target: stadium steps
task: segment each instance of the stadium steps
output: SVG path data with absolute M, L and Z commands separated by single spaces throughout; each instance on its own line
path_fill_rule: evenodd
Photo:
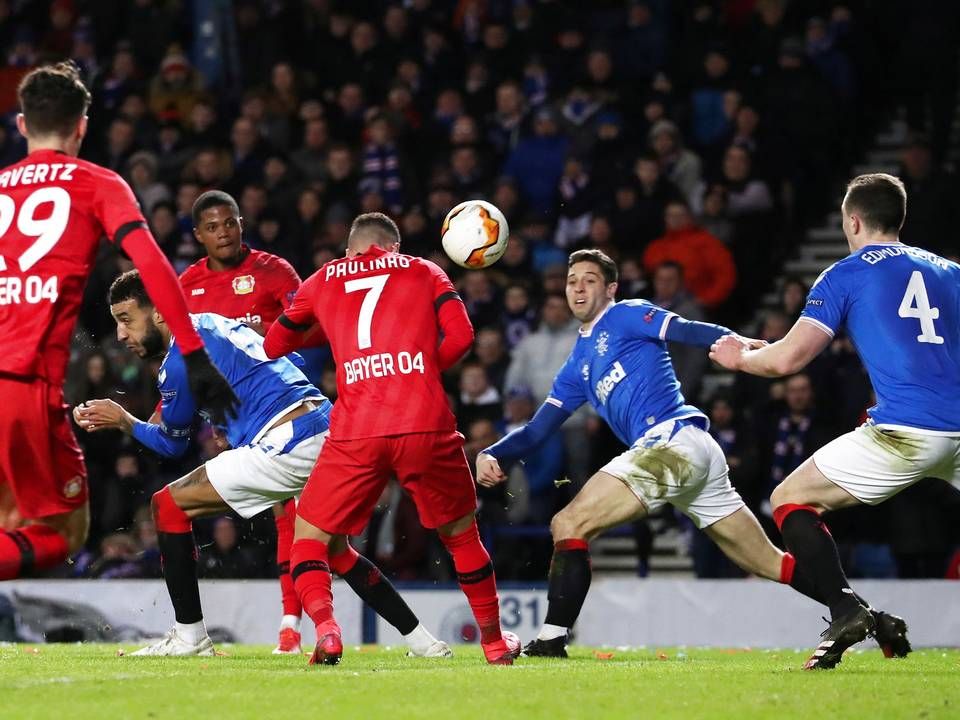
M 651 521 L 654 533 L 653 546 L 649 564 L 649 573 L 658 577 L 672 576 L 689 577 L 693 575 L 693 564 L 688 552 L 689 535 L 675 526 L 665 530 L 657 528 L 663 522 L 654 517 Z M 595 572 L 637 575 L 638 565 L 636 543 L 632 535 L 627 535 L 615 530 L 615 534 L 610 534 L 599 537 L 591 543 L 591 564 Z
M 775 289 L 763 296 L 762 309 L 756 319 L 758 324 L 763 311 L 777 306 L 779 299 L 779 291 L 786 275 L 798 275 L 809 287 L 825 268 L 849 254 L 848 246 L 843 234 L 841 213 L 835 209 L 825 216 L 823 225 L 808 229 L 803 240 L 784 264 L 783 271 L 775 281 Z M 900 113 L 875 135 L 872 145 L 865 154 L 863 160 L 851 169 L 850 176 L 878 171 L 897 174 L 899 153 L 908 138 L 908 126 Z

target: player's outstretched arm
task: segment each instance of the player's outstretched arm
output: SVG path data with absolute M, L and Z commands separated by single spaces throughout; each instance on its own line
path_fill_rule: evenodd
M 454 292 L 454 296 L 441 303 L 437 313 L 438 323 L 443 335 L 442 339 L 438 348 L 438 361 L 440 370 L 445 371 L 461 359 L 471 348 L 474 338 L 474 330 L 462 300 Z
M 326 336 L 313 310 L 314 289 L 318 282 L 318 273 L 315 273 L 302 284 L 290 304 L 267 331 L 264 342 L 264 351 L 269 358 L 278 358 L 304 347 L 317 346 L 326 343 Z
M 76 406 L 73 411 L 73 416 L 79 427 L 88 432 L 96 432 L 113 429 L 132 436 L 147 447 L 166 457 L 179 457 L 185 453 L 189 443 L 190 427 L 177 429 L 168 427 L 161 419 L 156 423 L 140 421 L 114 401 L 107 399 L 94 399 Z
M 722 337 L 713 344 L 710 351 L 710 358 L 725 368 L 766 377 L 778 377 L 798 372 L 829 345 L 833 337 L 813 323 L 802 320 L 797 321 L 784 338 L 772 344 L 753 350 L 739 337 L 730 335 Z
M 96 432 L 104 430 L 119 430 L 127 435 L 132 434 L 132 428 L 137 419 L 114 401 L 107 399 L 94 399 L 75 406 L 73 410 L 73 418 L 80 428 L 89 432 Z
M 558 430 L 570 415 L 569 411 L 559 407 L 548 400 L 542 404 L 529 422 L 511 432 L 493 445 L 483 450 L 477 457 L 477 483 L 490 488 L 503 481 L 507 478 L 500 466 L 500 461 L 511 462 L 525 457 Z

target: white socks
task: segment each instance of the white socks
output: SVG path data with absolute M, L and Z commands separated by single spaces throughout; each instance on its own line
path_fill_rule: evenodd
M 416 628 L 408 634 L 403 636 L 410 649 L 416 653 L 425 653 L 432 645 L 438 641 L 421 623 Z
M 202 619 L 200 621 L 188 624 L 184 624 L 177 622 L 175 624 L 177 635 L 186 642 L 196 646 L 208 636 L 204 622 Z
M 567 637 L 567 628 L 545 623 L 539 633 L 537 639 L 546 641 L 561 637 Z
M 300 631 L 300 625 L 301 619 L 299 616 L 291 615 L 283 615 L 281 620 L 280 627 L 281 630 L 286 629 L 291 629 L 299 633 Z

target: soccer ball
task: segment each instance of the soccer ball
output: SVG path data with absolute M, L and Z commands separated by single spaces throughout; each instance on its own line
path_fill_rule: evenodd
M 488 267 L 500 259 L 507 247 L 509 232 L 507 220 L 500 210 L 491 203 L 480 200 L 469 200 L 454 207 L 447 215 L 442 225 L 441 234 L 442 246 L 448 257 L 456 264 L 469 269 L 480 269 Z

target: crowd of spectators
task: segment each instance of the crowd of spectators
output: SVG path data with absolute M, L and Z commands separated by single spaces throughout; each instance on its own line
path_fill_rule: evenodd
M 620 297 L 644 297 L 692 319 L 720 320 L 771 341 L 783 336 L 803 306 L 806 288 L 798 277 L 783 283 L 781 305 L 756 319 L 756 307 L 799 237 L 833 208 L 851 166 L 895 108 L 904 107 L 916 135 L 902 153 L 911 206 L 903 238 L 946 254 L 956 254 L 954 180 L 946 162 L 956 85 L 958 12 L 952 3 L 809 0 L 597 0 L 586 4 L 553 0 L 235 0 L 0 0 L 0 166 L 22 157 L 12 89 L 21 73 L 43 61 L 73 58 L 95 97 L 82 156 L 119 172 L 130 182 L 160 246 L 179 272 L 203 254 L 192 234 L 191 205 L 205 189 L 226 189 L 240 202 L 245 243 L 288 258 L 303 278 L 340 253 L 354 214 L 378 209 L 395 217 L 404 235 L 403 251 L 430 258 L 452 272 L 477 332 L 473 353 L 445 378 L 470 456 L 532 416 L 578 334 L 564 298 L 566 256 L 577 247 L 600 247 L 620 263 Z M 739 376 L 729 388 L 703 396 L 708 362 L 701 349 L 670 347 L 685 396 L 708 411 L 739 490 L 766 523 L 769 490 L 820 444 L 857 424 L 870 403 L 871 389 L 849 341 L 840 338 L 806 372 L 780 382 Z M 542 578 L 549 553 L 548 519 L 619 446 L 597 417 L 582 409 L 498 490 L 482 492 L 481 520 L 502 577 Z M 112 432 L 81 436 L 89 467 L 93 523 L 88 547 L 69 568 L 73 574 L 99 578 L 158 575 L 155 533 L 146 507 L 152 491 L 218 450 L 210 431 L 202 431 L 186 461 L 161 461 Z M 943 576 L 956 540 L 956 499 L 943 483 L 910 490 L 882 509 L 847 510 L 832 520 L 853 575 Z M 156 363 L 141 363 L 117 347 L 103 297 L 111 279 L 129 264 L 105 246 L 89 286 L 74 347 L 68 390 L 70 402 L 110 396 L 144 418 L 154 407 Z M 409 498 L 390 486 L 359 545 L 398 579 L 442 579 L 450 573 L 434 540 L 420 530 Z M 485 197 L 504 211 L 513 232 L 506 255 L 488 271 L 461 273 L 437 249 L 440 224 L 451 206 L 470 197 Z M 272 575 L 272 520 L 223 518 L 198 525 L 202 573 L 211 577 Z M 733 573 L 701 535 L 691 546 L 698 575 Z M 329 368 L 318 381 L 335 398 L 334 374 Z

